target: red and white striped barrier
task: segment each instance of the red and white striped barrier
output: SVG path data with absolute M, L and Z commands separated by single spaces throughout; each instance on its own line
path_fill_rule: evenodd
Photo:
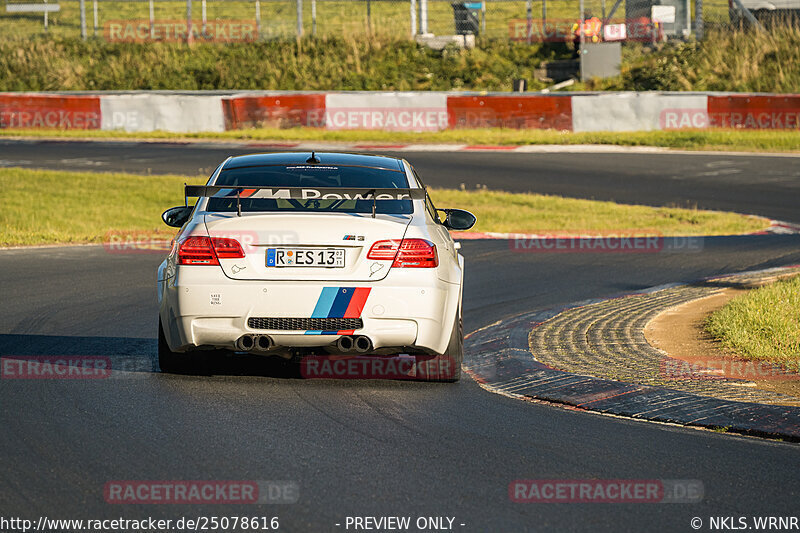
M 101 105 L 99 96 L 80 96 L 28 93 L 0 93 L 0 128 L 47 129 L 101 129 Z
M 180 133 L 213 132 L 258 127 L 315 127 L 336 130 L 431 131 L 464 128 L 551 129 L 580 132 L 609 131 L 634 131 L 725 128 L 800 130 L 800 95 L 717 93 L 662 93 L 646 92 L 582 93 L 551 95 L 507 93 L 377 92 L 345 92 L 171 93 L 142 91 L 121 94 L 105 93 L 0 93 L 0 128 L 98 129 L 136 132 L 165 131 Z

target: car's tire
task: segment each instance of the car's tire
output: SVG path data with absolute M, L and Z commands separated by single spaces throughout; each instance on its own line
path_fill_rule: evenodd
M 459 381 L 461 376 L 461 367 L 463 360 L 463 324 L 460 305 L 459 306 L 447 348 L 444 353 L 428 361 L 424 367 L 426 371 L 423 376 L 424 381 L 445 382 L 453 383 Z
M 162 373 L 185 374 L 189 374 L 196 373 L 203 365 L 199 354 L 193 356 L 189 354 L 175 352 L 171 350 L 166 340 L 160 317 L 159 319 L 158 334 L 158 357 L 159 367 Z

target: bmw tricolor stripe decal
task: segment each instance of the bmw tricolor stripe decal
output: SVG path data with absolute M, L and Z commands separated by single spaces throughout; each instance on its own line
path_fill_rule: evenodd
M 324 287 L 312 313 L 312 318 L 359 318 L 372 288 L 356 287 Z M 304 334 L 315 335 L 353 334 L 353 330 L 330 331 L 308 330 Z
M 372 288 L 355 288 L 352 296 L 342 318 L 359 318 L 361 315 L 368 296 Z
M 337 287 L 324 287 L 313 312 L 311 318 L 328 318 L 331 308 L 338 293 L 342 289 Z
M 355 288 L 339 288 L 335 298 L 327 315 L 328 318 L 343 318 L 349 304 L 349 303 L 353 296 Z

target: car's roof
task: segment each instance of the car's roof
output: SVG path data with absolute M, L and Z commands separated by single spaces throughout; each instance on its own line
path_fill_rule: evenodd
M 314 152 L 315 156 L 321 165 L 363 166 L 393 170 L 404 170 L 400 159 L 385 156 L 326 152 Z M 305 164 L 313 152 L 278 152 L 272 153 L 252 154 L 232 157 L 225 165 L 225 169 L 264 165 Z

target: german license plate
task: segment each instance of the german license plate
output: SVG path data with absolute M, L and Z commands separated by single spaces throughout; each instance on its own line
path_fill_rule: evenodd
M 345 248 L 268 248 L 266 254 L 266 267 L 308 267 L 341 268 L 345 266 Z

